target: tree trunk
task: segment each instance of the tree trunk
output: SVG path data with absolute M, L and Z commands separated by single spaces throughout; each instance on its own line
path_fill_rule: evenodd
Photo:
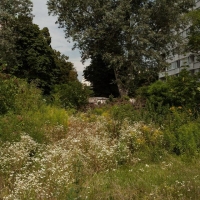
M 116 69 L 114 69 L 114 72 L 117 85 L 119 91 L 120 97 L 127 96 L 128 94 L 128 90 L 124 84 L 122 82 L 119 77 L 119 74 L 118 74 Z

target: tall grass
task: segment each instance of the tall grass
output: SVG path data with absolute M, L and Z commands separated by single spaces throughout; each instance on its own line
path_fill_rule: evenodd
M 185 163 L 176 157 L 168 157 L 165 161 L 158 163 L 145 163 L 141 161 L 133 166 L 125 167 L 114 170 L 107 172 L 102 173 L 94 176 L 86 182 L 85 188 L 82 192 L 82 196 L 87 196 L 87 199 L 113 199 L 117 200 L 144 199 L 151 200 L 155 199 L 159 200 L 164 199 L 168 199 L 172 200 L 178 199 L 182 200 L 189 199 L 193 199 L 198 200 L 200 197 L 200 188 L 199 169 L 198 165 L 200 164 L 198 159 L 196 162 L 189 163 Z
M 15 94 L 11 101 L 3 99 L 6 106 L 0 116 L 0 199 L 9 200 L 19 199 L 24 200 L 31 199 L 40 200 L 92 199 L 126 200 L 135 199 L 200 199 L 200 170 L 199 166 L 200 132 L 199 118 L 190 111 L 179 107 L 164 108 L 148 105 L 147 109 L 137 110 L 130 104 L 111 105 L 95 108 L 84 113 L 68 111 L 52 105 L 47 105 L 39 90 L 33 85 L 29 85 L 23 81 L 9 80 L 15 89 Z M 2 94 L 7 95 L 7 91 L 1 89 Z
M 46 144 L 41 144 L 35 141 L 29 136 L 25 134 L 21 134 L 21 140 L 16 142 L 8 142 L 3 144 L 0 150 L 1 192 L 1 198 L 6 199 L 93 199 L 192 199 L 198 199 L 200 196 L 199 190 L 200 185 L 199 170 L 199 156 L 191 157 L 190 162 L 180 156 L 170 155 L 165 148 L 164 137 L 164 132 L 153 125 L 142 122 L 132 123 L 126 119 L 121 125 L 117 135 L 110 131 L 109 126 L 114 123 L 113 119 L 108 116 L 97 116 L 91 121 L 88 114 L 80 114 L 76 117 L 72 116 L 68 118 L 68 129 L 64 130 L 66 134 L 61 138 L 57 138 Z M 57 130 L 52 130 L 55 134 Z
M 46 100 L 42 97 L 41 92 L 33 83 L 29 84 L 25 81 L 16 78 L 7 79 L 2 82 L 2 86 L 0 90 L 2 97 L 8 97 L 6 98 L 1 98 L 4 105 L 4 110 L 2 106 L 2 113 L 0 116 L 0 139 L 3 141 L 19 141 L 21 133 L 25 133 L 32 137 L 35 140 L 40 143 L 47 142 L 52 138 L 61 138 L 63 135 L 65 130 L 67 129 L 68 117 L 66 110 L 52 106 L 46 106 Z M 7 95 L 11 93 L 14 94 L 10 97 Z

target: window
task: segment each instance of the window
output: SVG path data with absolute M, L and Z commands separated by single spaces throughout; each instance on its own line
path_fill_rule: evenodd
M 188 58 L 188 64 L 194 63 L 194 55 L 190 55 Z
M 172 64 L 171 62 L 171 69 L 176 69 L 177 67 L 177 62 L 173 62 Z
M 180 65 L 181 67 L 187 65 L 188 65 L 188 58 L 185 58 L 180 60 Z
M 187 29 L 183 31 L 180 33 L 181 37 L 186 38 L 187 38 L 190 32 L 190 29 L 188 27 Z M 199 1 L 200 1 L 200 0 L 199 0 Z
M 171 63 L 171 64 L 168 68 L 168 70 L 171 70 L 176 69 L 180 67 L 180 61 L 178 60 L 176 61 Z

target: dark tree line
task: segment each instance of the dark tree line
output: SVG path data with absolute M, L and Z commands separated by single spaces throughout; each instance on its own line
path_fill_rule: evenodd
M 51 91 L 54 85 L 61 84 L 65 84 L 71 81 L 77 81 L 77 73 L 72 63 L 68 61 L 68 57 L 55 50 L 51 46 L 51 37 L 48 28 L 39 29 L 38 25 L 33 24 L 31 12 L 32 4 L 29 0 L 19 1 L 15 0 L 13 6 L 9 0 L 6 0 L 0 3 L 0 14 L 2 14 L 0 18 L 1 29 L 0 32 L 0 58 L 1 72 L 13 75 L 20 78 L 27 79 L 28 82 L 35 82 L 44 92 L 44 94 L 49 94 Z

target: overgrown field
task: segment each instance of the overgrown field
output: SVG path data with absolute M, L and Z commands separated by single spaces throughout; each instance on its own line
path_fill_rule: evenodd
M 126 102 L 94 108 L 83 112 L 78 112 L 74 110 L 67 110 L 47 104 L 45 100 L 34 86 L 28 85 L 23 82 L 17 84 L 11 81 L 9 90 L 1 90 L 5 97 L 6 93 L 9 99 L 0 99 L 3 103 L 1 108 L 0 123 L 0 199 L 8 200 L 25 200 L 29 199 L 40 200 L 92 199 L 112 200 L 149 199 L 189 199 L 196 200 L 200 199 L 200 160 L 199 156 L 200 144 L 200 118 L 190 110 L 182 107 L 170 107 L 156 108 L 150 105 L 143 109 L 137 110 L 131 105 Z M 12 89 L 16 91 L 12 95 L 7 94 Z M 12 97 L 12 101 L 7 101 Z

